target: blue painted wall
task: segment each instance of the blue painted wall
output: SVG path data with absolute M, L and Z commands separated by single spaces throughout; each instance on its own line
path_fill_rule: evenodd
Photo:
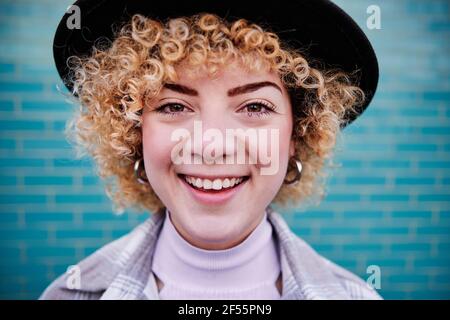
M 328 186 L 328 196 L 320 206 L 290 210 L 295 214 L 285 216 L 291 227 L 325 256 L 365 278 L 367 265 L 379 265 L 382 273 L 380 293 L 386 298 L 410 299 L 425 298 L 450 298 L 450 140 L 450 76 L 449 48 L 450 22 L 449 1 L 437 0 L 426 1 L 412 0 L 381 1 L 341 0 L 336 2 L 354 17 L 372 41 L 379 57 L 381 76 L 378 92 L 372 104 L 359 120 L 346 129 L 337 151 L 336 161 L 343 166 L 332 173 Z M 71 115 L 73 106 L 67 103 L 55 87 L 60 83 L 53 65 L 51 46 L 56 24 L 71 1 L 20 0 L 16 1 L 0 1 L 0 299 L 35 299 L 50 282 L 67 268 L 106 243 L 127 232 L 148 215 L 130 212 L 120 217 L 112 215 L 111 206 L 89 160 L 75 161 L 73 152 L 63 135 L 64 123 Z M 381 8 L 381 30 L 370 30 L 366 27 L 367 7 L 373 4 Z

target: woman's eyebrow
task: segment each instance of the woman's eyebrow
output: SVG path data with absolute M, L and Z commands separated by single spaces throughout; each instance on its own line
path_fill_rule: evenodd
M 238 87 L 233 88 L 228 90 L 227 93 L 230 97 L 246 93 L 255 91 L 263 87 L 270 86 L 275 88 L 282 93 L 281 89 L 278 85 L 273 82 L 267 81 L 261 81 L 263 82 L 258 82 L 246 84 Z M 199 96 L 198 92 L 194 89 L 183 85 L 172 83 L 164 83 L 164 88 L 180 93 L 192 96 Z
M 244 85 L 228 90 L 228 96 L 232 97 L 237 95 L 255 91 L 263 87 L 270 86 L 275 88 L 280 91 L 281 94 L 282 92 L 281 88 L 278 85 L 273 82 L 267 81 L 263 81 L 261 82 L 250 83 L 245 85 Z

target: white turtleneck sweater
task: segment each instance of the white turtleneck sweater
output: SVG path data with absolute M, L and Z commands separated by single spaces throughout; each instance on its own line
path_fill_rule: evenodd
M 205 250 L 192 245 L 179 234 L 172 223 L 170 216 L 170 212 L 166 209 L 166 217 L 154 251 L 152 270 L 155 275 L 163 282 L 164 286 L 159 293 L 160 299 L 267 299 L 274 300 L 280 298 L 280 294 L 276 287 L 276 281 L 281 271 L 276 243 L 272 233 L 272 226 L 268 220 L 266 212 L 260 223 L 243 242 L 231 248 L 223 250 Z

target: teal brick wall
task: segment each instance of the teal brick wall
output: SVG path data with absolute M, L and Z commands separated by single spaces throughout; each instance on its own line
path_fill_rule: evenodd
M 354 17 L 373 43 L 379 57 L 381 76 L 378 92 L 372 104 L 359 120 L 346 129 L 343 138 L 339 141 L 336 161 L 343 166 L 332 172 L 328 186 L 328 197 L 317 207 L 291 209 L 285 216 L 293 230 L 322 254 L 364 278 L 369 264 L 381 267 L 381 294 L 388 299 L 450 298 L 450 141 L 450 76 L 449 44 L 450 26 L 450 4 L 443 0 L 374 0 L 335 1 Z M 74 160 L 73 152 L 63 135 L 64 126 L 73 108 L 55 88 L 59 82 L 52 60 L 51 44 L 57 22 L 71 1 L 30 0 L 2 1 L 0 5 L 0 299 L 35 299 L 50 282 L 67 268 L 106 243 L 118 237 L 146 218 L 147 214 L 128 212 L 121 216 L 114 216 L 100 181 L 95 176 L 90 160 Z M 381 30 L 370 30 L 366 27 L 367 7 L 373 4 L 381 8 Z

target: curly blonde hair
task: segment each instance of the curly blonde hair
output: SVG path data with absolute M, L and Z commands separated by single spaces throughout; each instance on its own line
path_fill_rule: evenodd
M 364 101 L 364 92 L 355 85 L 352 76 L 336 69 L 321 71 L 310 66 L 300 50 L 289 47 L 281 42 L 277 35 L 243 19 L 228 22 L 213 14 L 203 13 L 194 16 L 177 18 L 162 22 L 135 14 L 130 21 L 118 28 L 113 41 L 105 46 L 101 44 L 94 46 L 92 54 L 87 57 L 71 56 L 68 61 L 72 72 L 69 80 L 73 83 L 73 94 L 78 97 L 79 107 L 66 128 L 66 134 L 76 147 L 79 157 L 90 154 L 96 162 L 98 174 L 105 182 L 106 192 L 113 202 L 115 212 L 122 212 L 128 207 L 155 212 L 164 206 L 151 187 L 137 182 L 134 173 L 134 162 L 142 156 L 142 111 L 147 101 L 158 94 L 165 82 L 177 80 L 176 67 L 182 64 L 193 67 L 201 68 L 213 75 L 231 60 L 236 61 L 247 71 L 265 70 L 278 72 L 280 79 L 290 94 L 294 124 L 292 138 L 295 143 L 295 155 L 303 164 L 302 178 L 297 185 L 283 185 L 272 202 L 283 206 L 290 202 L 297 203 L 317 195 L 320 202 L 324 195 L 325 165 L 332 165 L 331 157 L 338 134 L 347 114 Z M 287 179 L 295 173 L 287 171 Z

